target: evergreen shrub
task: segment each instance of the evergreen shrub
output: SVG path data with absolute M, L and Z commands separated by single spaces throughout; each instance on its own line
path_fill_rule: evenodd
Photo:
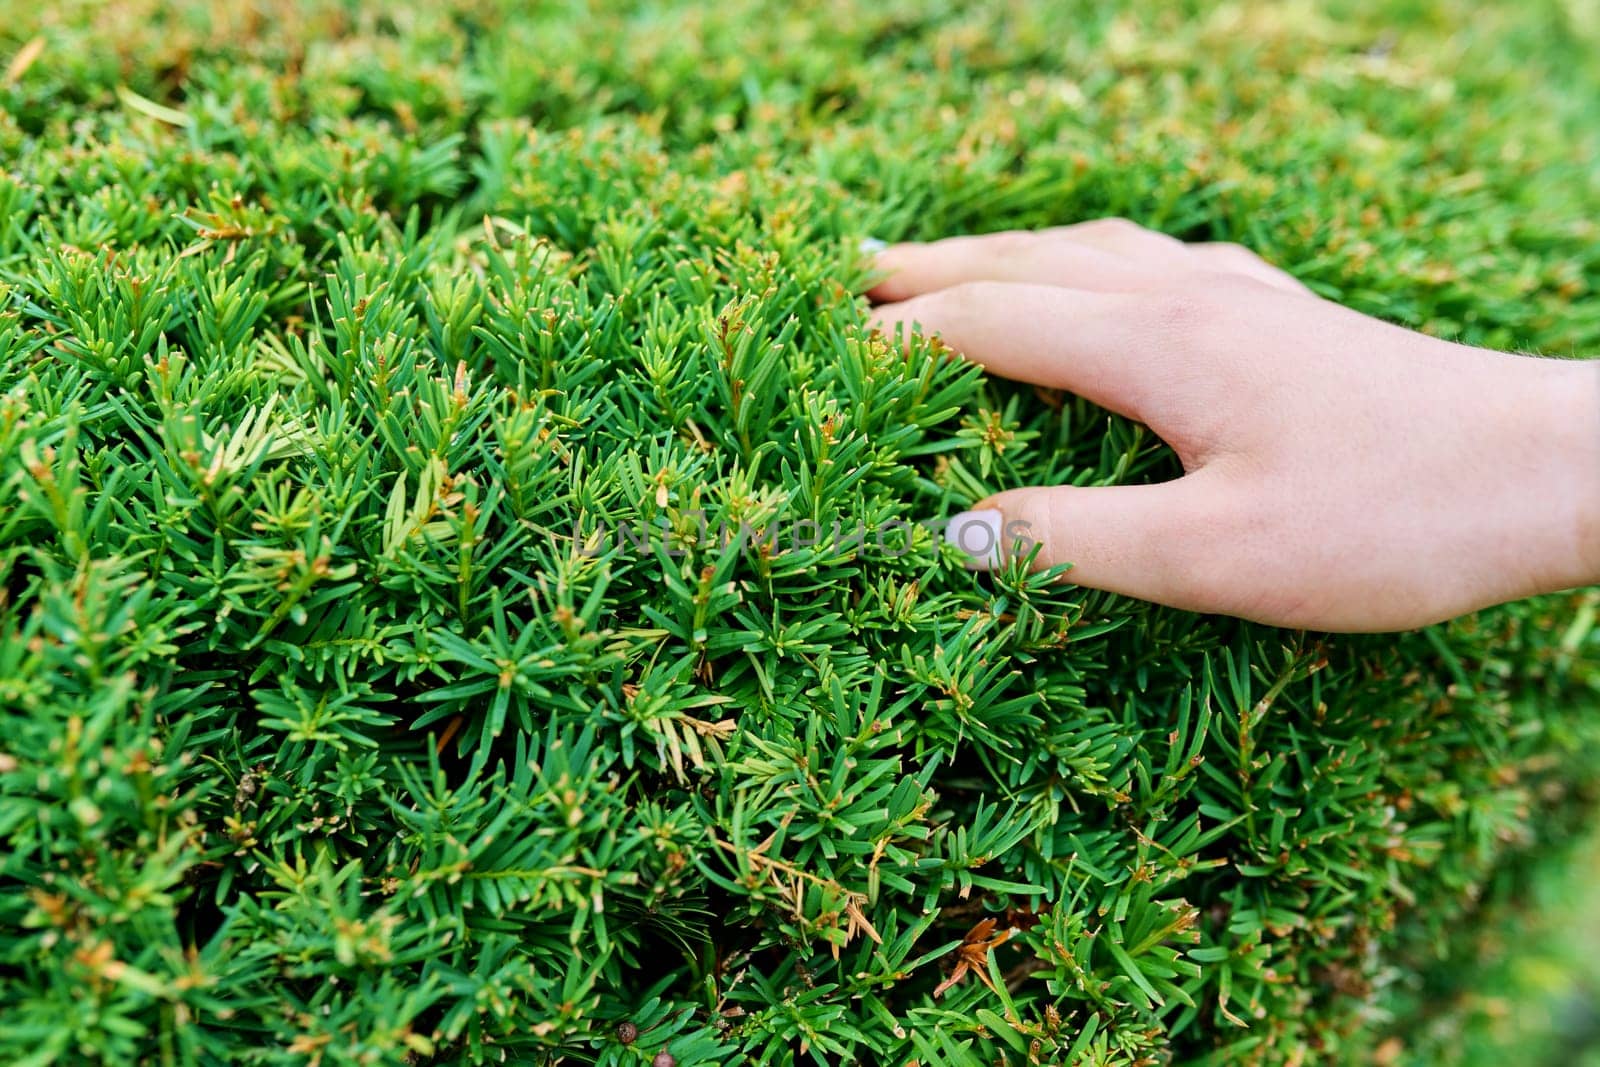
M 930 523 L 1003 486 L 1164 479 L 1176 463 L 1148 432 L 1075 398 L 990 381 L 929 340 L 903 353 L 865 330 L 863 237 L 927 237 L 1121 214 L 1186 238 L 1241 240 L 1353 307 L 1474 342 L 1563 353 L 1600 351 L 1600 200 L 1585 109 L 1599 87 L 1592 9 L 1552 2 L 1486 5 L 1461 27 L 1450 4 L 1138 4 L 574 3 L 9 3 L 0 34 L 0 1057 L 9 1064 L 1081 1064 L 1395 1062 L 1436 968 L 1525 857 L 1554 848 L 1597 795 L 1595 592 L 1533 600 L 1408 635 L 1333 638 L 1188 615 L 1017 573 L 969 574 Z

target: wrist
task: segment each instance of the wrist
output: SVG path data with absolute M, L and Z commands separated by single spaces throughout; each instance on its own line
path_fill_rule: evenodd
M 1539 443 L 1540 467 L 1546 474 L 1542 489 L 1549 514 L 1555 515 L 1552 565 L 1546 591 L 1600 583 L 1600 360 L 1573 360 L 1539 359 L 1545 400 L 1527 410 L 1530 439 Z
M 1581 584 L 1600 582 L 1600 360 L 1591 359 L 1580 364 L 1586 375 L 1580 384 L 1579 423 L 1587 427 L 1586 436 L 1579 440 L 1580 450 L 1587 442 L 1587 448 L 1583 453 L 1587 458 L 1577 489 L 1581 502 L 1580 538 L 1585 570 Z

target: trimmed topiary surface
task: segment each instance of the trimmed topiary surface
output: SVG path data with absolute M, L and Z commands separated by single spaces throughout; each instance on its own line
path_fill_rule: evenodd
M 1483 893 L 1588 812 L 1596 787 L 1597 594 L 1544 598 L 1409 635 L 1325 638 L 1174 612 L 1017 574 L 971 575 L 923 524 L 1005 485 L 1156 480 L 1177 467 L 1151 434 L 1076 399 L 992 382 L 925 341 L 905 356 L 864 331 L 862 236 L 932 236 L 1122 213 L 1181 236 L 1242 240 L 1352 306 L 1473 342 L 1562 353 L 1600 350 L 1600 193 L 1582 120 L 1600 82 L 1582 5 L 1506 4 L 1457 27 L 1442 4 L 1125 10 L 1020 4 L 935 15 L 912 3 L 548 8 L 454 0 L 378 13 L 310 0 L 245 8 L 188 3 L 16 9 L 0 35 L 0 642 L 0 1053 L 11 1063 L 883 1063 L 1311 1063 L 1394 1057 L 1424 969 L 1457 947 Z

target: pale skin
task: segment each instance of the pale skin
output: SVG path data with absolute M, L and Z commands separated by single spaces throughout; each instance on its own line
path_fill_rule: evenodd
M 1334 631 L 1388 631 L 1418 627 L 1513 599 L 1600 582 L 1600 363 L 1507 354 L 1440 340 L 1362 315 L 1314 295 L 1293 277 L 1235 244 L 1187 244 L 1121 220 L 1105 219 L 1052 229 L 892 245 L 877 254 L 882 281 L 870 291 L 876 328 L 933 334 L 995 375 L 1073 392 L 1148 426 L 1176 451 L 1186 474 L 1162 485 L 1014 488 L 980 501 L 952 522 L 952 537 L 968 522 L 1001 529 L 1002 556 L 1038 542 L 1035 568 L 1072 564 L 1063 580 L 1195 611 L 1221 613 L 1283 626 Z M 978 552 L 977 567 L 999 562 Z

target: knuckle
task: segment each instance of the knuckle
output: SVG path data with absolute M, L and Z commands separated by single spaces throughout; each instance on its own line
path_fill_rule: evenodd
M 1214 269 L 1224 272 L 1252 275 L 1268 266 L 1264 260 L 1254 252 L 1242 245 L 1229 242 L 1218 242 L 1206 246 L 1206 256 Z
M 1004 283 L 988 280 L 971 280 L 958 283 L 931 295 L 927 298 L 938 305 L 946 314 L 959 318 L 972 317 L 993 306 L 1004 288 Z
M 981 243 L 981 248 L 990 255 L 996 258 L 1007 258 L 1023 254 L 1036 247 L 1040 237 L 1033 232 L 1021 230 L 1012 230 L 993 233 L 978 239 Z
M 1126 237 L 1147 232 L 1143 228 L 1125 217 L 1107 216 L 1080 224 L 1084 234 L 1108 237 Z
M 1252 251 L 1239 243 L 1228 241 L 1211 242 L 1206 247 L 1211 250 L 1218 259 L 1230 262 L 1243 262 L 1253 264 L 1260 262 L 1260 258 Z

